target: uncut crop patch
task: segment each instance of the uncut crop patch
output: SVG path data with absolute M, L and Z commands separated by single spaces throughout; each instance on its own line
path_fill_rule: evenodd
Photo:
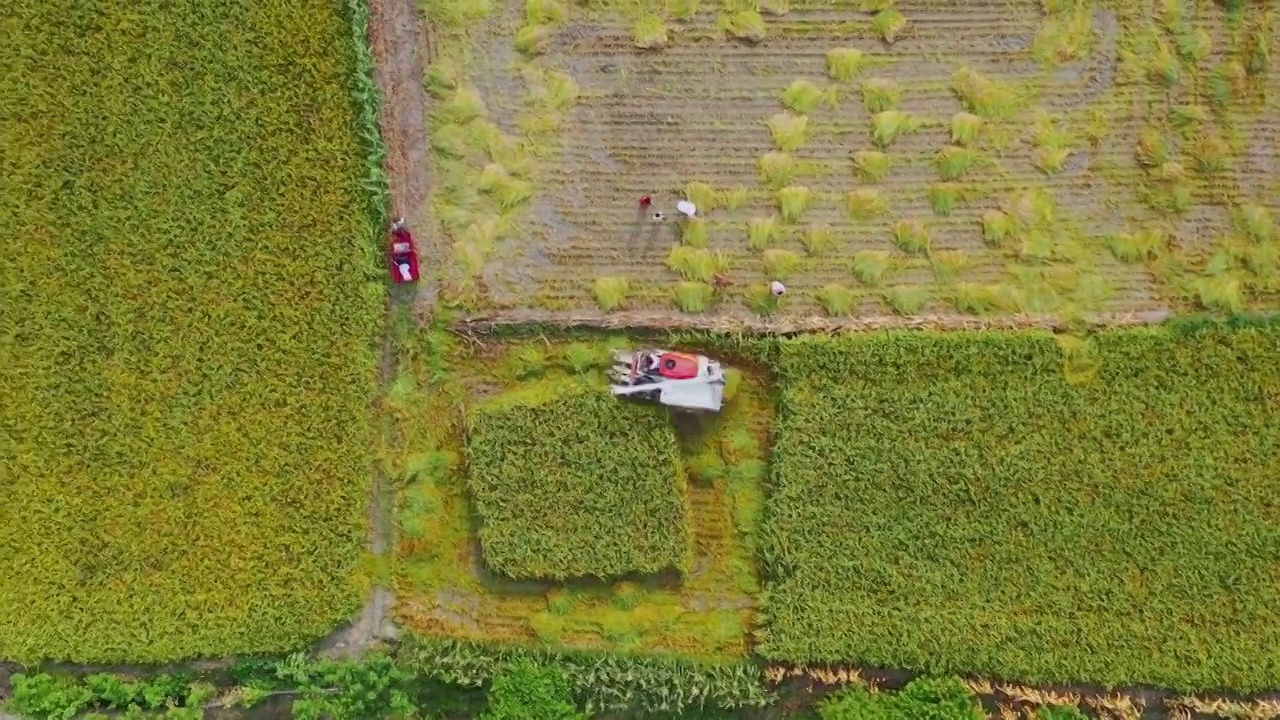
M 502 395 L 477 406 L 468 416 L 470 487 L 481 522 L 479 534 L 487 566 L 516 579 L 615 577 L 633 572 L 655 573 L 670 569 L 688 571 L 691 552 L 685 479 L 676 439 L 665 413 L 653 408 L 623 404 L 599 387 L 559 382 L 533 386 Z
M 1279 136 L 1273 123 L 1280 73 L 1272 62 L 1244 73 L 1257 39 L 1275 36 L 1275 15 L 1262 3 L 1247 3 L 1238 16 L 1211 2 L 1170 2 L 1158 9 L 1126 3 L 1054 3 L 1052 13 L 1033 0 L 891 3 L 907 22 L 892 44 L 882 41 L 874 17 L 852 2 L 762 3 L 765 40 L 755 45 L 727 38 L 721 23 L 751 1 L 702 2 L 687 20 L 679 14 L 689 3 L 591 3 L 592 11 L 566 5 L 537 61 L 573 79 L 574 101 L 559 117 L 551 152 L 540 158 L 527 208 L 517 215 L 522 238 L 490 262 L 491 291 L 501 307 L 673 309 L 741 314 L 841 315 L 937 313 L 1067 315 L 1199 306 L 1219 311 L 1276 306 Z M 693 233 L 674 222 L 650 223 L 635 201 L 649 194 L 668 215 L 693 182 L 702 184 L 703 220 Z M 510 2 L 493 11 L 483 44 L 515 44 L 531 3 Z M 479 60 L 486 100 L 503 104 L 501 78 L 515 77 L 517 60 Z M 767 122 L 784 115 L 806 118 L 805 136 L 785 152 L 771 137 Z M 703 302 L 673 301 L 678 282 L 711 283 L 716 274 L 725 282 Z M 874 142 L 875 112 L 899 112 L 905 131 L 882 143 Z M 831 50 L 857 50 L 860 64 L 847 78 L 835 78 L 827 62 Z M 1154 166 L 1141 160 L 1144 131 L 1165 138 L 1170 155 Z M 1010 98 L 1007 106 L 985 105 L 965 83 L 961 71 Z M 854 166 L 857 155 L 875 152 L 889 164 L 884 177 L 869 177 Z M 666 46 L 639 50 L 641 30 L 658 18 L 666 30 Z M 625 301 L 599 302 L 599 279 L 626 281 Z M 759 296 L 771 279 L 785 280 L 792 291 L 780 307 Z M 1249 233 L 1237 216 L 1258 210 L 1270 213 L 1266 233 Z M 954 135 L 955 116 L 974 113 L 981 124 L 971 140 Z M 761 165 L 772 152 L 788 155 L 790 170 L 763 175 Z M 671 253 L 680 243 L 707 247 L 707 255 L 692 263 Z M 882 107 L 866 101 L 866 87 L 887 84 L 893 99 Z M 789 221 L 779 192 L 787 186 L 805 198 Z M 962 169 L 943 168 L 943 155 L 957 150 L 972 157 Z M 797 82 L 806 83 L 822 97 L 786 96 Z M 1001 212 L 1018 226 L 1001 234 L 990 227 Z M 1153 64 L 1173 52 L 1172 81 Z
M 1280 332 L 1273 329 L 1183 334 L 1157 329 L 1105 334 L 1093 338 L 1092 381 L 1069 384 L 1053 337 L 1037 334 L 886 334 L 836 339 L 808 338 L 783 341 L 779 371 L 782 394 L 763 544 L 768 596 L 758 651 L 767 658 L 801 663 L 848 662 L 935 672 L 968 672 L 1035 682 L 1080 681 L 1256 691 L 1280 682 L 1276 617 L 1280 604 L 1280 470 L 1274 420 L 1280 410 L 1280 379 L 1275 362 Z
M 364 511 L 372 466 L 368 404 L 374 388 L 372 342 L 382 310 L 382 278 L 372 279 L 376 225 L 370 214 L 349 79 L 355 72 L 348 21 L 331 5 L 140 3 L 110 6 L 61 2 L 11 3 L 12 52 L 3 93 L 7 187 L 2 296 L 6 342 L 0 353 L 0 391 L 5 434 L 0 530 L 0 659 L 152 663 L 189 657 L 292 650 L 320 636 L 354 612 L 361 600 L 355 569 L 365 536 Z
M 578 387 L 584 381 L 599 383 L 598 368 L 609 359 L 604 350 L 626 340 L 484 342 L 474 346 L 452 343 L 447 335 L 433 334 L 429 351 L 413 340 L 396 384 L 407 392 L 392 399 L 398 438 L 389 449 L 388 471 L 405 482 L 397 500 L 398 541 L 395 574 L 398 621 L 412 633 L 453 638 L 537 642 L 583 648 L 677 652 L 696 656 L 727 657 L 746 655 L 758 584 L 754 558 L 755 529 L 763 499 L 762 483 L 769 419 L 765 379 L 752 375 L 717 421 L 699 429 L 681 428 L 677 472 L 686 477 L 688 552 L 682 572 L 632 572 L 623 577 L 514 580 L 492 569 L 492 546 L 483 546 L 486 516 L 495 499 L 508 503 L 506 513 L 527 513 L 522 501 L 557 485 L 554 467 L 586 452 L 628 454 L 626 448 L 608 449 L 605 438 L 635 432 L 582 419 L 616 413 L 631 425 L 643 426 L 645 407 L 619 403 L 611 397 L 576 397 L 571 404 L 595 413 L 570 420 L 549 439 L 526 441 L 535 447 L 522 463 L 541 462 L 508 480 L 516 488 L 498 498 L 469 457 L 467 447 L 479 438 L 467 430 L 466 417 L 494 402 L 506 403 L 510 394 L 546 397 L 546 390 Z M 602 519 L 594 535 L 557 536 L 554 544 L 577 557 L 591 556 L 631 523 L 652 523 L 651 512 L 621 516 L 622 508 L 640 509 L 638 501 L 617 499 L 609 505 L 598 505 L 585 487 L 552 497 L 551 522 L 573 510 L 596 512 Z M 632 472 L 598 478 L 595 498 L 636 491 Z M 564 434 L 578 433 L 582 448 L 570 448 Z M 615 568 L 620 557 L 597 563 Z M 517 528 L 526 539 L 534 534 Z

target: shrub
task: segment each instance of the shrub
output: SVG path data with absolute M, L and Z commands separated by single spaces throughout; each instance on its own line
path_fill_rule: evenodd
M 861 50 L 850 48 L 833 48 L 827 52 L 826 57 L 828 75 L 833 80 L 846 83 L 851 81 L 861 69 L 863 62 L 863 54 Z
M 931 239 L 924 222 L 918 219 L 908 219 L 894 223 L 892 230 L 893 239 L 895 244 L 906 252 L 914 254 L 925 254 L 930 250 Z
M 787 280 L 801 262 L 797 253 L 789 250 L 772 248 L 764 251 L 763 260 L 766 276 L 771 280 Z
M 850 217 L 856 220 L 866 220 L 888 213 L 888 207 L 881 193 L 876 188 L 860 188 L 849 193 L 847 197 L 847 207 Z
M 772 151 L 760 157 L 758 161 L 758 169 L 762 182 L 771 189 L 778 190 L 789 184 L 795 173 L 795 164 L 791 154 L 784 152 Z
M 873 114 L 896 109 L 900 100 L 901 91 L 897 83 L 889 79 L 871 78 L 863 81 L 861 88 L 864 106 L 869 113 Z
M 1241 282 L 1235 277 L 1228 275 L 1217 275 L 1198 279 L 1193 284 L 1199 304 L 1206 309 L 1234 314 L 1238 314 L 1244 311 L 1244 298 Z
M 1016 219 L 1004 211 L 996 210 L 988 210 L 982 215 L 983 237 L 987 244 L 997 247 L 1001 246 L 1007 241 L 1013 237 L 1016 230 Z
M 1032 43 L 1032 53 L 1038 62 L 1051 65 L 1057 63 L 1079 60 L 1085 57 L 1089 48 L 1093 31 L 1093 9 L 1086 5 L 1079 5 L 1068 12 L 1049 16 L 1043 22 Z
M 669 6 L 670 13 L 676 18 L 680 20 L 691 20 L 697 14 L 701 0 L 674 0 Z
M 706 312 L 711 306 L 715 298 L 715 291 L 714 287 L 705 283 L 693 281 L 684 281 L 677 284 L 673 291 L 673 297 L 676 307 L 685 313 L 696 314 Z
M 954 115 L 951 122 L 951 142 L 955 145 L 966 147 L 973 145 L 976 141 L 982 128 L 982 118 L 967 112 L 961 112 Z
M 742 206 L 748 198 L 749 192 L 745 187 L 738 187 L 731 190 L 724 191 L 721 195 L 720 199 L 720 203 L 726 210 L 735 210 Z M 782 185 L 787 184 L 783 181 Z
M 1270 63 L 1270 46 L 1274 36 L 1270 27 L 1271 23 L 1271 17 L 1270 13 L 1264 13 L 1257 18 L 1255 27 L 1248 35 L 1243 45 L 1243 66 L 1247 74 L 1251 76 L 1264 75 Z
M 1108 246 L 1112 254 L 1116 259 L 1126 263 L 1137 263 L 1155 258 L 1166 243 L 1163 233 L 1157 230 L 1146 229 L 1133 233 L 1116 233 L 1108 237 Z
M 853 160 L 855 170 L 862 180 L 869 182 L 878 182 L 884 179 L 892 167 L 892 161 L 889 155 L 879 151 L 869 150 L 859 150 L 854 153 Z
M 849 288 L 838 284 L 829 284 L 822 287 L 817 293 L 817 298 L 828 317 L 841 317 L 850 315 L 855 308 L 857 297 L 856 293 Z
M 872 23 L 875 30 L 886 43 L 893 44 L 907 24 L 905 17 L 896 9 L 890 8 L 877 13 L 874 17 Z
M 1181 68 L 1177 59 L 1171 51 L 1166 43 L 1160 41 L 1155 52 L 1152 56 L 1147 68 L 1147 74 L 1149 79 L 1167 89 L 1172 88 L 1181 78 Z
M 796 223 L 809 204 L 811 196 L 810 190 L 803 186 L 789 186 L 777 191 L 776 200 L 782 220 L 787 223 Z
M 1143 165 L 1150 168 L 1162 165 L 1168 162 L 1172 156 L 1172 152 L 1168 142 L 1158 128 L 1149 126 L 1140 133 L 1137 149 L 1137 159 Z
M 677 444 L 664 413 L 651 407 L 622 403 L 596 388 L 557 379 L 508 391 L 475 406 L 468 415 L 469 486 L 481 524 L 479 535 L 487 566 L 510 577 L 560 579 L 584 576 L 608 577 L 632 572 L 657 572 L 667 568 L 688 569 L 692 539 L 685 508 L 683 471 Z M 613 493 L 606 504 L 599 501 L 601 493 Z M 616 482 L 619 475 L 629 478 L 625 486 Z
M 773 140 L 778 149 L 787 152 L 793 152 L 804 144 L 808 138 L 808 117 L 784 112 L 773 115 L 767 123 Z
M 953 75 L 951 87 L 967 111 L 984 118 L 1010 117 L 1018 110 L 1018 97 L 1013 90 L 1004 85 L 993 82 L 970 68 L 962 67 Z
M 712 251 L 706 248 L 695 248 L 683 245 L 679 245 L 672 248 L 666 262 L 668 268 L 677 273 L 687 280 L 692 280 L 702 283 L 712 283 L 716 275 L 728 269 L 728 260 L 722 253 Z
M 1198 172 L 1206 174 L 1211 174 L 1224 172 L 1230 168 L 1231 148 L 1220 136 L 1212 135 L 1204 135 L 1196 142 L 1189 151 Z
M 579 90 L 573 78 L 564 72 L 552 71 L 547 74 L 539 99 L 550 110 L 554 112 L 562 112 L 571 108 L 577 101 L 579 94 Z M 515 172 L 514 167 L 509 169 Z
M 704 213 L 709 212 L 715 209 L 717 200 L 717 194 L 710 185 L 704 182 L 697 181 L 693 181 L 686 184 L 684 190 L 684 197 L 697 206 L 699 213 Z
M 665 47 L 668 42 L 668 36 L 666 27 L 660 15 L 645 14 L 638 19 L 633 29 L 633 43 L 636 48 L 649 49 Z
M 1232 226 L 1253 241 L 1259 243 L 1267 243 L 1278 237 L 1278 232 L 1270 211 L 1267 207 L 1251 203 L 1244 203 L 1231 213 Z
M 478 90 L 469 84 L 457 88 L 444 103 L 438 105 L 433 114 L 436 121 L 442 124 L 464 125 L 482 117 L 486 114 L 487 110 Z
M 761 251 L 776 241 L 780 234 L 777 216 L 773 216 L 765 218 L 753 218 L 749 221 L 748 232 L 748 247 L 754 251 Z
M 815 257 L 824 255 L 836 247 L 837 243 L 833 230 L 828 225 L 819 225 L 806 228 L 800 235 L 800 242 L 808 255 Z
M 1197 65 L 1208 57 L 1212 50 L 1212 40 L 1207 31 L 1202 28 L 1180 33 L 1176 39 L 1177 52 L 1180 58 L 1185 62 L 1191 65 Z
M 724 25 L 725 31 L 734 38 L 745 40 L 754 43 L 759 43 L 767 37 L 767 27 L 759 12 L 752 10 L 741 10 L 729 17 Z
M 1034 156 L 1034 165 L 1048 176 L 1061 172 L 1065 162 L 1072 152 L 1070 148 L 1054 146 L 1044 146 L 1036 149 Z
M 949 146 L 940 150 L 935 159 L 935 166 L 940 177 L 944 180 L 955 180 L 967 174 L 981 162 L 979 154 L 971 148 Z
M 781 102 L 788 109 L 800 115 L 807 115 L 817 108 L 820 103 L 832 104 L 832 96 L 825 92 L 812 82 L 805 80 L 794 80 L 781 95 Z
M 889 146 L 902 134 L 915 131 L 921 125 L 917 119 L 901 111 L 890 110 L 876 114 L 873 119 L 872 139 L 875 144 L 883 148 Z
M 523 25 L 517 30 L 514 42 L 515 50 L 524 55 L 534 57 L 544 54 L 548 49 L 552 33 L 552 29 L 544 25 Z
M 525 0 L 524 4 L 525 10 L 525 22 L 532 24 L 539 23 L 552 25 L 564 22 L 567 17 L 567 10 L 561 0 Z
M 929 190 L 929 195 L 931 206 L 935 214 L 942 216 L 949 216 L 957 203 L 962 199 L 963 194 L 961 186 L 954 183 L 945 182 L 943 183 L 931 183 Z
M 630 290 L 630 283 L 628 279 L 623 277 L 601 277 L 596 280 L 593 289 L 593 293 L 597 304 L 601 310 L 607 312 L 622 308 L 625 306 L 627 296 Z
M 952 283 L 968 265 L 968 256 L 961 250 L 944 250 L 930 254 L 931 267 L 936 280 L 940 283 Z
M 500 165 L 496 163 L 490 163 L 485 166 L 477 182 L 477 188 L 482 192 L 491 196 L 501 209 L 508 210 L 516 207 L 531 199 L 533 192 L 533 186 L 530 181 L 516 178 L 512 176 Z
M 777 312 L 783 300 L 777 296 L 773 295 L 768 285 L 755 285 L 750 288 L 746 295 L 746 304 L 752 312 L 763 317 L 767 317 Z
M 895 286 L 887 289 L 884 294 L 885 300 L 895 313 L 904 316 L 911 316 L 916 314 L 927 304 L 930 299 L 929 291 L 925 287 L 911 286 Z
M 708 232 L 705 219 L 701 217 L 683 218 L 678 221 L 681 234 L 681 241 L 685 246 L 697 248 L 705 248 L 708 242 Z
M 893 262 L 888 252 L 871 250 L 865 250 L 855 253 L 852 267 L 853 273 L 858 280 L 865 285 L 872 286 L 878 286 L 885 278 L 892 268 Z

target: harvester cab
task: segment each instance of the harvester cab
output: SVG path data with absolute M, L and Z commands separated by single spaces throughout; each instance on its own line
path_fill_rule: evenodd
M 634 351 L 614 351 L 615 364 L 609 374 L 613 396 L 629 397 L 657 403 L 676 409 L 717 412 L 721 409 L 726 382 L 723 368 L 718 362 L 702 355 L 655 349 Z

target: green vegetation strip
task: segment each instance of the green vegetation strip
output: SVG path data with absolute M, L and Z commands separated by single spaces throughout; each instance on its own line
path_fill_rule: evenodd
M 564 379 L 533 384 L 502 394 L 476 407 L 469 416 L 470 488 L 483 524 L 479 532 L 487 565 L 515 578 L 609 577 L 634 571 L 649 573 L 671 568 L 689 569 L 691 541 L 684 476 L 677 441 L 666 414 L 656 408 L 618 401 L 603 389 Z
M 385 293 L 370 240 L 378 232 L 362 181 L 370 172 L 352 101 L 354 25 L 335 6 L 142 1 L 124 7 L 25 0 L 10 5 L 14 43 L 7 74 L 24 80 L 5 85 L 0 142 L 8 151 L 9 220 L 0 226 L 6 252 L 0 292 L 8 340 L 0 351 L 5 480 L 0 523 L 0 659 L 151 662 L 191 656 L 284 650 L 315 639 L 355 611 L 363 595 L 354 575 L 365 537 L 364 513 L 371 469 L 368 400 L 374 392 L 374 339 Z
M 514 665 L 527 662 L 561 670 L 569 680 L 575 700 L 590 714 L 604 713 L 609 715 L 634 713 L 639 717 L 677 717 L 684 713 L 764 707 L 774 699 L 765 687 L 760 666 L 749 662 L 704 662 L 672 656 L 609 654 L 506 645 L 493 645 L 444 640 L 413 640 L 401 648 L 398 655 L 405 668 L 419 677 L 450 685 L 481 688 Z
M 1067 384 L 1054 338 L 1039 334 L 884 334 L 784 340 L 780 351 L 781 415 L 774 455 L 774 485 L 766 510 L 764 555 L 771 578 L 758 651 L 767 658 L 801 662 L 850 662 L 933 672 L 961 671 L 1036 682 L 1082 681 L 1251 691 L 1280 685 L 1280 503 L 1280 447 L 1276 430 L 1280 407 L 1280 329 L 1274 325 L 1234 331 L 1147 329 L 1102 334 L 1091 341 L 1097 371 L 1091 383 Z M 1078 359 L 1079 343 L 1064 344 Z

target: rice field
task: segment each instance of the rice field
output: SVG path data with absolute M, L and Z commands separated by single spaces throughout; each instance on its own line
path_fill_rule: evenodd
M 366 509 L 372 472 L 370 400 L 375 393 L 373 344 L 383 312 L 383 278 L 374 276 L 374 236 L 381 237 L 354 105 L 351 81 L 357 70 L 347 18 L 332 5 L 161 3 L 102 4 L 43 0 L 9 4 L 0 133 L 5 159 L 0 365 L 0 548 L 0 660 L 157 663 L 194 657 L 291 651 L 314 642 L 355 612 L 365 589 L 359 565 L 367 534 Z
M 1277 14 L 1264 2 L 1241 2 L 1230 8 L 1208 0 L 1153 3 L 1012 0 L 860 2 L 569 2 L 513 0 L 436 20 L 428 82 L 436 98 L 433 168 L 444 181 L 431 201 L 450 265 L 444 298 L 473 312 L 524 318 L 667 312 L 730 318 L 861 318 L 886 315 L 1041 316 L 1071 319 L 1086 315 L 1275 308 L 1280 297 L 1276 220 L 1280 205 L 1279 71 L 1268 55 L 1277 33 Z M 694 220 L 678 220 L 674 205 L 687 197 L 700 208 Z M 647 195 L 669 219 L 653 223 L 637 203 Z M 777 303 L 764 290 L 769 280 L 782 280 L 790 291 Z
M 847 662 L 939 674 L 972 673 L 1027 682 L 1263 691 L 1280 685 L 1280 633 L 1272 620 L 1280 610 L 1280 506 L 1274 500 L 1280 479 L 1274 419 L 1280 411 L 1280 377 L 1273 359 L 1280 346 L 1280 332 L 1275 327 L 1187 334 L 1162 328 L 1113 331 L 1082 341 L 1036 333 L 882 333 L 783 340 L 778 368 L 781 393 L 772 478 L 762 533 L 767 590 L 756 651 L 767 658 L 805 665 Z

